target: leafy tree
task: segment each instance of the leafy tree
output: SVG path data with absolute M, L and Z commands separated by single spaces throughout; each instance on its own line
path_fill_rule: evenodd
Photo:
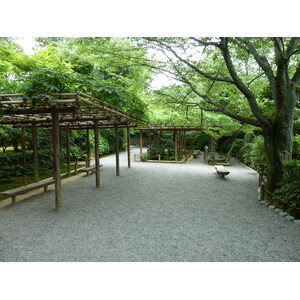
M 204 111 L 213 109 L 243 124 L 248 124 L 261 128 L 263 134 L 268 163 L 268 190 L 272 192 L 283 177 L 283 167 L 280 157 L 280 152 L 285 151 L 292 152 L 294 110 L 299 100 L 297 89 L 300 79 L 300 64 L 299 60 L 300 38 L 194 38 L 145 38 L 147 46 L 160 51 L 166 59 L 160 59 L 155 68 L 176 79 L 190 88 L 199 98 L 198 104 Z
M 17 128 L 13 128 L 12 126 L 8 125 L 2 125 L 0 128 L 0 148 L 1 146 L 3 150 L 3 154 L 5 152 L 7 147 L 12 146 L 14 146 L 14 150 L 18 151 L 18 143 L 20 136 L 20 130 Z

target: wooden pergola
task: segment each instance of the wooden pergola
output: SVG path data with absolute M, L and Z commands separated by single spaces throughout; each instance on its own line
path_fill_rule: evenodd
M 58 93 L 46 94 L 37 99 L 30 99 L 22 94 L 0 94 L 0 105 L 1 113 L 0 124 L 9 124 L 22 128 L 22 143 L 23 159 L 25 156 L 25 146 L 24 127 L 32 127 L 32 139 L 34 159 L 34 164 L 35 180 L 39 181 L 37 142 L 36 127 L 52 129 L 53 133 L 54 180 L 55 188 L 55 203 L 56 211 L 61 211 L 61 187 L 60 154 L 60 128 L 66 131 L 68 173 L 70 173 L 70 130 L 75 129 L 85 129 L 87 133 L 87 139 L 89 142 L 89 131 L 91 128 L 94 132 L 95 144 L 95 160 L 96 188 L 100 188 L 99 142 L 98 135 L 99 129 L 113 128 L 115 131 L 116 153 L 116 175 L 120 176 L 119 157 L 119 137 L 118 128 L 127 128 L 127 140 L 128 166 L 130 169 L 130 128 L 136 127 L 137 125 L 145 122 L 108 103 L 78 91 L 77 93 Z M 90 150 L 88 146 L 88 163 L 90 158 Z
M 142 137 L 142 130 L 149 131 L 173 131 L 174 133 L 175 155 L 175 160 L 177 163 L 178 157 L 178 152 L 179 152 L 183 149 L 184 145 L 184 132 L 189 131 L 200 131 L 204 129 L 202 127 L 192 126 L 176 126 L 160 125 L 162 126 L 156 125 L 151 125 L 147 127 L 139 127 L 140 133 L 140 158 L 142 155 L 143 140 Z

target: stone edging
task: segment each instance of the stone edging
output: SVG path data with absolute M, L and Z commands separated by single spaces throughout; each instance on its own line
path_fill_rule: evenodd
M 293 223 L 300 226 L 300 219 L 296 219 L 287 212 L 281 209 L 274 207 L 276 206 L 271 205 L 271 203 L 267 201 L 259 201 L 260 204 L 263 205 L 267 206 L 269 210 L 273 210 L 276 213 L 281 217 L 288 221 L 293 221 Z M 260 200 L 260 186 L 258 189 L 258 200 Z

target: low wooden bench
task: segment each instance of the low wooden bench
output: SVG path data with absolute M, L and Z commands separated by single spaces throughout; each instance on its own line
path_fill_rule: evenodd
M 45 193 L 48 189 L 48 186 L 52 184 L 54 184 L 54 179 L 52 178 L 48 179 L 42 180 L 41 181 L 23 186 L 5 191 L 1 192 L 0 191 L 0 196 L 5 197 L 12 197 L 12 203 L 15 203 L 16 201 L 16 196 L 22 194 L 23 194 L 36 189 L 43 188 L 44 188 Z
M 86 167 L 79 170 L 87 173 L 87 177 L 91 171 L 91 173 L 95 172 L 95 165 L 93 165 L 89 167 Z M 103 165 L 100 165 L 101 168 Z
M 223 165 L 216 165 L 214 166 L 216 170 L 216 171 L 220 177 L 225 178 L 225 176 L 229 174 L 230 173 L 229 171 L 225 169 Z

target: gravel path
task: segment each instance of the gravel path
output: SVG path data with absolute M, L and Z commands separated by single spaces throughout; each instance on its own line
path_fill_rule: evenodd
M 257 173 L 235 161 L 229 169 L 231 173 L 226 180 L 219 178 L 212 166 L 205 165 L 201 157 L 186 164 L 161 164 L 132 162 L 132 168 L 128 169 L 126 153 L 120 153 L 121 177 L 115 177 L 115 157 L 111 156 L 101 159 L 101 189 L 95 189 L 95 175 L 84 177 L 63 186 L 62 194 L 63 202 L 62 212 L 58 214 L 54 212 L 54 190 L 50 191 L 9 206 L 0 210 L 0 261 L 225 261 L 300 261 L 300 227 L 284 219 L 260 204 L 257 199 Z M 138 149 L 134 149 L 131 154 L 138 153 Z

